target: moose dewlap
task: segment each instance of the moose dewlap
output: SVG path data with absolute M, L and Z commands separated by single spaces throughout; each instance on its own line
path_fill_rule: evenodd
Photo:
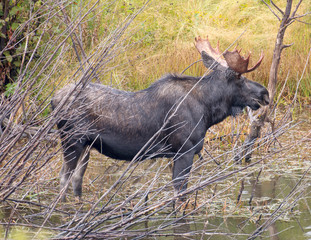
M 172 179 L 174 187 L 179 193 L 187 189 L 187 180 L 193 161 L 194 155 L 199 154 L 203 146 L 203 141 L 208 128 L 220 122 L 229 116 L 234 116 L 247 106 L 254 110 L 270 103 L 267 89 L 263 86 L 242 76 L 242 74 L 256 69 L 261 63 L 263 55 L 253 68 L 248 68 L 249 57 L 244 59 L 237 50 L 232 52 L 226 51 L 223 55 L 224 59 L 220 58 L 221 54 L 218 48 L 213 50 L 207 38 L 203 40 L 199 37 L 196 41 L 196 46 L 201 55 L 205 66 L 213 70 L 209 75 L 202 77 L 181 76 L 169 74 L 153 83 L 149 88 L 135 92 L 122 91 L 104 85 L 90 83 L 84 87 L 77 85 L 68 85 L 56 93 L 52 100 L 53 110 L 59 105 L 61 109 L 61 119 L 58 123 L 64 156 L 64 160 L 60 175 L 60 188 L 64 190 L 68 185 L 68 180 L 72 181 L 73 191 L 76 196 L 81 197 L 82 193 L 82 181 L 89 158 L 89 150 L 94 147 L 101 153 L 109 157 L 120 160 L 141 160 L 151 158 L 169 157 L 174 159 Z M 61 198 L 65 201 L 65 193 Z

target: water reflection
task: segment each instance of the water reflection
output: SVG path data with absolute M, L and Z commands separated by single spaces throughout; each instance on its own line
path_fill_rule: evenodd
M 191 223 L 189 223 L 187 219 L 180 219 L 180 220 L 176 222 L 176 224 L 173 229 L 174 236 L 174 240 L 185 240 L 190 238 L 188 237 L 184 237 L 179 235 L 182 234 L 186 234 L 191 232 Z M 195 222 L 193 225 L 194 226 L 196 226 Z
M 143 224 L 145 225 L 137 228 L 142 229 L 153 229 L 155 236 L 149 239 L 172 239 L 176 240 L 201 239 L 221 240 L 226 239 L 246 239 L 258 229 L 267 219 L 265 216 L 258 217 L 256 221 L 249 221 L 249 219 L 236 216 L 229 217 L 205 216 L 195 216 L 182 219 L 170 219 L 166 219 L 167 215 L 163 215 L 156 219 L 150 219 Z M 293 210 L 299 210 L 301 213 L 297 217 L 293 216 L 290 221 L 284 221 L 278 220 L 272 223 L 267 224 L 268 228 L 259 236 L 272 240 L 298 240 L 307 239 L 311 240 L 311 215 L 309 211 L 311 204 L 311 198 L 306 198 L 305 201 L 301 201 Z M 270 180 L 261 182 L 257 184 L 252 180 L 248 182 L 243 193 L 243 200 L 247 205 L 253 190 L 254 196 L 252 206 L 259 208 L 263 208 L 271 206 L 271 204 L 276 204 L 277 207 L 280 203 L 277 199 L 283 199 L 289 194 L 293 187 L 297 183 L 298 179 L 287 176 L 277 176 Z M 267 212 L 267 217 L 271 214 Z M 162 229 L 161 226 L 167 226 Z M 309 191 L 311 190 L 309 186 Z
M 308 240 L 311 240 L 311 224 L 309 227 L 308 225 L 305 229 L 306 231 L 304 235 L 306 236 Z

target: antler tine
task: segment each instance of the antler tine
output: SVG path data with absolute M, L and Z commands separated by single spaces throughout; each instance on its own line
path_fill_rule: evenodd
M 246 71 L 249 72 L 253 71 L 260 66 L 261 63 L 264 57 L 263 51 L 262 50 L 261 55 L 259 61 L 251 68 Z M 250 53 L 249 56 L 251 55 Z
M 220 44 L 218 39 L 217 46 L 217 52 L 220 56 L 221 53 L 220 48 Z

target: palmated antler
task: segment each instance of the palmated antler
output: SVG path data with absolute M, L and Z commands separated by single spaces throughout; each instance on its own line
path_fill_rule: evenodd
M 237 51 L 236 48 L 233 52 L 227 51 L 225 51 L 225 53 L 223 55 L 229 67 L 233 70 L 240 74 L 241 74 L 253 71 L 257 68 L 258 68 L 262 61 L 264 56 L 262 51 L 259 61 L 252 67 L 253 68 L 248 69 L 249 59 L 251 55 L 251 52 L 246 59 L 242 56 L 240 55 L 240 51 Z
M 202 39 L 200 36 L 197 38 L 195 38 L 195 45 L 200 54 L 202 54 L 203 50 L 205 52 L 214 59 L 220 64 L 225 67 L 228 67 L 227 62 L 223 59 L 219 58 L 222 54 L 219 49 L 219 41 L 216 49 L 213 48 L 210 43 L 207 35 L 206 39 Z
M 212 48 L 212 47 L 208 39 L 209 38 L 203 39 L 199 36 L 200 37 L 196 38 L 195 37 L 196 47 L 200 53 L 205 52 L 210 56 L 216 60 L 220 64 L 225 67 L 229 67 L 236 72 L 240 74 L 241 74 L 253 71 L 257 68 L 258 68 L 262 61 L 264 56 L 262 52 L 259 60 L 253 67 L 248 69 L 249 59 L 251 54 L 246 58 L 240 55 L 241 50 L 237 52 L 236 48 L 233 52 L 227 51 L 226 51 L 222 54 L 219 50 L 219 43 L 218 41 L 217 49 Z M 219 58 L 223 55 L 224 59 Z

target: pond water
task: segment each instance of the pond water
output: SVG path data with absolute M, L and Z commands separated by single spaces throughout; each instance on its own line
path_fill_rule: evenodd
M 269 159 L 261 162 L 245 172 L 235 174 L 217 183 L 200 190 L 190 196 L 191 201 L 198 201 L 192 206 L 204 206 L 190 215 L 187 209 L 172 215 L 173 210 L 172 206 L 167 206 L 154 214 L 133 224 L 122 225 L 136 206 L 138 206 L 141 199 L 137 197 L 125 204 L 123 201 L 136 192 L 143 191 L 149 187 L 157 189 L 164 185 L 168 185 L 171 179 L 170 165 L 167 160 L 160 161 L 152 160 L 144 162 L 133 170 L 121 187 L 103 199 L 98 207 L 107 204 L 112 213 L 114 207 L 123 206 L 110 218 L 115 220 L 104 221 L 98 228 L 105 229 L 120 224 L 120 228 L 115 236 L 111 235 L 109 239 L 202 239 L 246 239 L 256 232 L 260 226 L 267 226 L 259 238 L 287 240 L 292 239 L 306 239 L 311 240 L 311 180 L 310 173 L 304 174 L 311 164 L 310 158 L 311 140 L 310 136 L 311 112 L 309 108 L 296 118 L 302 123 L 294 127 L 278 138 L 280 147 L 287 150 L 270 156 L 271 151 L 278 152 L 278 148 L 270 150 L 260 148 L 258 152 L 264 151 L 264 155 L 269 155 Z M 58 189 L 57 173 L 61 164 L 54 165 L 53 176 L 44 176 L 47 180 L 43 186 L 36 186 L 45 190 L 27 198 L 17 194 L 11 197 L 21 201 L 17 206 L 14 201 L 0 206 L 0 220 L 3 226 L 9 221 L 13 224 L 7 232 L 7 239 L 44 239 L 55 235 L 70 222 L 74 219 L 84 215 L 91 207 L 115 182 L 129 165 L 125 162 L 108 159 L 97 153 L 92 151 L 89 166 L 84 181 L 83 189 L 85 202 L 81 205 L 73 205 L 73 197 L 69 195 L 69 203 L 55 205 L 56 210 L 50 214 L 44 206 L 48 206 L 57 199 Z M 202 180 L 202 176 L 215 174 L 222 169 L 211 160 L 192 174 L 190 186 Z M 230 143 L 221 147 L 220 141 L 213 150 L 213 156 L 222 156 L 218 159 L 228 171 L 244 167 L 245 165 L 228 164 L 228 156 L 223 154 L 222 147 L 226 150 L 230 147 Z M 171 187 L 167 187 L 159 194 L 151 191 L 149 205 L 167 200 L 173 194 Z M 257 153 L 254 157 L 253 162 L 263 157 Z M 224 191 L 215 198 L 214 194 L 220 190 Z M 5 236 L 5 227 L 0 231 L 0 235 Z M 127 231 L 126 237 L 121 236 Z M 303 141 L 298 140 L 307 136 Z M 44 226 L 39 233 L 40 226 Z M 200 163 L 197 159 L 195 164 Z
M 263 223 L 264 218 L 252 222 L 245 218 L 237 216 L 225 216 L 227 217 L 212 216 L 201 218 L 199 214 L 194 216 L 182 219 L 171 225 L 170 230 L 165 231 L 151 239 L 173 239 L 177 240 L 196 239 L 212 239 L 216 240 L 229 239 L 245 239 L 258 228 L 259 225 Z M 278 220 L 269 226 L 265 232 L 260 236 L 266 239 L 280 240 L 305 239 L 311 239 L 311 195 L 309 194 L 292 209 L 292 214 L 284 220 Z M 262 199 L 262 207 L 268 207 L 273 204 L 279 204 L 278 199 L 283 199 L 293 188 L 297 182 L 297 178 L 280 176 L 268 181 L 264 181 L 255 186 L 255 194 L 254 198 Z M 153 217 L 140 226 L 135 227 L 134 229 L 149 228 L 154 225 L 165 224 L 160 215 L 159 219 Z M 246 185 L 243 192 L 242 201 L 248 202 L 253 190 L 253 185 Z M 310 186 L 305 190 L 310 194 L 311 188 Z M 171 218 L 169 221 L 174 222 Z
M 273 219 L 273 211 L 279 219 L 268 225 L 261 237 L 272 239 L 311 239 L 311 180 L 309 171 L 300 183 L 300 179 L 311 164 L 310 157 L 311 142 L 309 136 L 306 141 L 294 143 L 310 131 L 311 117 L 311 110 L 301 112 L 295 121 L 300 123 L 279 137 L 279 148 L 276 147 L 270 151 L 277 151 L 287 145 L 291 146 L 290 149 L 279 155 L 273 156 L 264 163 L 258 165 L 251 174 L 242 177 L 243 181 L 243 188 L 239 204 L 235 203 L 241 189 L 240 181 L 233 183 L 238 177 L 225 180 L 221 188 L 229 181 L 232 186 L 229 191 L 219 196 L 213 204 L 218 206 L 210 206 L 203 210 L 197 211 L 193 214 L 183 218 L 179 216 L 171 216 L 172 209 L 168 207 L 161 214 L 152 216 L 145 221 L 126 229 L 133 232 L 138 231 L 144 233 L 147 229 L 154 234 L 148 239 L 246 239 L 269 219 Z M 151 168 L 145 166 L 135 171 L 131 177 L 133 186 L 127 194 L 135 191 L 137 183 L 137 188 L 154 176 L 154 170 L 162 168 L 162 178 L 160 178 L 160 185 L 170 181 L 170 169 L 152 161 L 148 165 L 156 164 Z M 105 184 L 111 185 L 117 179 L 119 170 L 115 163 L 105 171 L 105 181 L 99 181 L 99 185 L 104 188 Z M 203 199 L 202 203 L 212 195 L 205 192 L 211 191 L 211 186 L 199 192 L 199 198 Z M 210 174 L 216 168 L 214 162 L 210 162 L 206 168 L 201 170 L 203 174 Z M 261 166 L 264 169 L 256 183 L 257 175 Z M 222 153 L 215 151 L 214 156 Z M 98 163 L 96 169 L 102 169 Z M 255 155 L 253 161 L 257 161 Z M 118 163 L 118 166 L 125 167 Z M 280 208 L 284 210 L 277 211 Z
M 266 228 L 260 237 L 271 239 L 311 239 L 311 180 L 309 171 L 305 176 L 304 172 L 311 166 L 310 157 L 311 142 L 310 135 L 311 113 L 308 109 L 299 115 L 299 124 L 278 138 L 279 146 L 275 146 L 270 152 L 277 151 L 287 145 L 291 147 L 279 155 L 272 155 L 266 162 L 259 164 L 247 176 L 243 175 L 243 189 L 241 189 L 241 181 L 236 181 L 240 177 L 235 177 L 224 180 L 219 186 L 223 189 L 229 181 L 230 190 L 216 198 L 211 205 L 207 198 L 212 196 L 211 192 L 214 185 L 198 192 L 198 205 L 204 201 L 208 202 L 208 206 L 183 218 L 181 213 L 172 216 L 172 210 L 169 206 L 161 212 L 150 217 L 148 219 L 126 229 L 135 235 L 140 231 L 143 237 L 145 231 L 150 234 L 149 239 L 246 239 L 256 231 L 262 225 L 268 220 Z M 169 167 L 164 168 L 162 164 L 151 161 L 141 168 L 136 169 L 129 179 L 130 191 L 119 193 L 121 198 L 130 194 L 154 177 L 155 169 L 162 169 L 158 187 L 170 181 L 171 174 Z M 99 179 L 96 185 L 104 189 L 114 183 L 118 177 L 118 172 L 124 168 L 124 163 L 113 163 L 108 168 L 101 166 L 102 162 L 98 161 L 93 173 L 105 169 L 104 179 Z M 202 174 L 209 174 L 216 169 L 214 161 L 210 161 L 206 169 L 201 169 Z M 296 141 L 310 132 L 306 140 L 302 142 Z M 261 168 L 264 168 L 257 183 L 256 179 Z M 241 196 L 239 205 L 236 200 L 241 190 Z M 261 157 L 255 155 L 253 161 Z M 215 151 L 214 156 L 222 153 Z M 95 173 L 91 178 L 97 178 Z M 227 159 L 224 155 L 221 159 Z M 194 198 L 193 194 L 190 199 Z M 274 217 L 278 218 L 274 221 Z

